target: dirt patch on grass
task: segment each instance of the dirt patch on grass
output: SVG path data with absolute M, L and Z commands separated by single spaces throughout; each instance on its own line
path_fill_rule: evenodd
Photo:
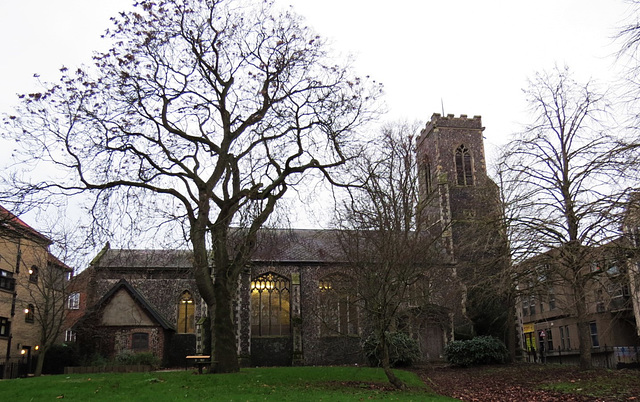
M 573 366 L 558 366 L 520 364 L 514 365 L 465 368 L 436 367 L 432 368 L 417 368 L 413 369 L 427 385 L 433 389 L 436 393 L 467 401 L 640 401 L 640 371 L 622 370 L 607 370 L 601 369 L 582 371 Z
M 322 383 L 324 385 L 328 388 L 338 389 L 343 388 L 350 388 L 372 390 L 381 391 L 386 392 L 397 391 L 391 384 L 387 383 L 372 382 L 354 381 L 331 381 Z

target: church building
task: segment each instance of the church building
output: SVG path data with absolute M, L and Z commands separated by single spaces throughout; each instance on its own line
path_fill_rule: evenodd
M 361 346 L 366 335 L 366 320 L 352 300 L 353 287 L 337 285 L 350 280 L 344 269 L 345 261 L 334 230 L 285 230 L 263 229 L 251 263 L 242 275 L 238 287 L 235 320 L 237 326 L 238 352 L 243 366 L 354 364 L 365 362 Z M 434 114 L 417 140 L 417 155 L 420 168 L 421 205 L 425 218 L 440 225 L 443 244 L 442 270 L 456 285 L 439 291 L 439 297 L 434 299 L 444 313 L 445 320 L 429 317 L 415 317 L 405 329 L 419 344 L 424 362 L 441 359 L 445 344 L 452 338 L 458 323 L 466 330 L 478 332 L 477 313 L 460 301 L 468 297 L 465 284 L 500 265 L 503 238 L 495 226 L 499 211 L 496 185 L 487 177 L 483 143 L 481 118 Z M 191 252 L 183 250 L 127 250 L 111 249 L 108 244 L 76 279 L 68 308 L 75 310 L 68 323 L 67 340 L 76 340 L 84 350 L 93 350 L 109 358 L 124 352 L 151 352 L 162 358 L 164 366 L 182 366 L 185 356 L 204 351 L 203 329 L 207 315 L 206 306 L 200 297 L 192 273 Z M 483 254 L 476 250 L 482 241 Z

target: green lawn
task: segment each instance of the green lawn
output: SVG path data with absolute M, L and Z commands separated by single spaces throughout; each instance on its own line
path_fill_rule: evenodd
M 381 369 L 353 367 L 283 367 L 243 369 L 239 374 L 197 375 L 189 371 L 138 373 L 122 374 L 124 373 L 48 376 L 0 381 L 0 394 L 4 401 L 50 401 L 59 399 L 81 401 L 147 401 L 152 402 L 186 400 L 248 401 L 358 401 L 371 399 L 405 401 L 448 401 L 453 400 L 432 394 L 414 373 L 397 371 L 398 376 L 409 385 L 408 391 L 393 391 L 382 389 L 379 385 L 386 385 L 386 378 Z

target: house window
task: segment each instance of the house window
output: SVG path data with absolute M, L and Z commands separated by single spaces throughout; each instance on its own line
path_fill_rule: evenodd
M 133 333 L 132 336 L 132 347 L 133 351 L 137 352 L 148 351 L 149 347 L 149 334 L 147 333 Z
M 548 328 L 546 331 L 547 351 L 552 351 L 553 349 L 553 341 L 552 332 L 551 328 Z
M 178 322 L 177 320 L 178 333 L 195 333 L 195 304 L 192 296 L 189 291 L 184 291 L 182 294 L 178 303 Z
M 531 295 L 530 298 L 529 305 L 530 311 L 530 315 L 535 315 L 536 313 L 536 305 L 535 296 Z
M 80 299 L 80 293 L 76 292 L 72 293 L 68 296 L 68 309 L 72 310 L 79 309 Z
M 0 317 L 0 336 L 6 337 L 10 335 L 10 327 L 11 323 L 9 322 L 8 318 L 4 317 Z
M 0 270 L 0 289 L 8 290 L 9 291 L 13 291 L 15 288 L 15 280 L 13 277 L 13 273 L 4 270 Z
M 549 310 L 554 310 L 556 307 L 556 302 L 554 289 L 553 287 L 549 287 L 548 292 L 548 300 Z
M 605 304 L 603 298 L 603 291 L 602 289 L 598 289 L 596 293 L 596 312 L 601 313 L 605 312 Z
M 472 160 L 471 155 L 468 149 L 464 145 L 460 145 L 455 152 L 455 163 L 457 180 L 457 184 L 463 186 L 473 186 Z
M 65 331 L 65 342 L 75 342 L 76 340 L 76 332 L 70 329 L 69 329 Z
M 320 331 L 321 336 L 344 335 L 358 335 L 358 316 L 353 289 L 352 282 L 349 278 L 338 275 L 333 275 L 324 278 L 318 282 L 319 292 L 319 317 L 321 322 Z
M 560 340 L 561 344 L 560 346 L 562 350 L 565 350 L 565 338 L 564 327 L 560 326 L 562 327 L 559 327 L 560 336 Z
M 571 350 L 571 341 L 569 327 L 568 325 L 566 326 L 565 327 L 565 331 L 567 343 L 567 349 L 570 350 Z
M 599 347 L 598 333 L 597 329 L 597 325 L 595 321 L 591 321 L 589 325 L 590 326 L 590 330 L 592 345 L 592 347 L 597 348 Z
M 525 296 L 522 300 L 522 310 L 523 316 L 527 316 L 529 313 L 529 300 L 528 296 Z
M 274 273 L 266 273 L 252 280 L 251 285 L 251 325 L 252 335 L 257 336 L 277 336 L 290 335 L 290 299 L 289 280 Z
M 24 311 L 25 313 L 25 322 L 29 323 L 33 323 L 34 321 L 34 306 L 33 304 L 29 304 L 27 308 L 26 307 Z
M 37 283 L 38 281 L 38 277 L 39 271 L 38 267 L 34 266 L 32 266 L 29 270 L 29 281 L 33 283 Z

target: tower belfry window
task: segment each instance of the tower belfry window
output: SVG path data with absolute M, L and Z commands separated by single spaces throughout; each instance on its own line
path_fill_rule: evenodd
M 464 145 L 460 145 L 455 152 L 455 166 L 456 170 L 457 184 L 463 186 L 469 186 L 473 185 L 473 181 L 472 160 L 470 152 Z
M 431 170 L 431 166 L 429 162 L 427 162 L 424 167 L 425 185 L 425 189 L 427 193 L 431 193 L 433 189 L 432 182 Z

